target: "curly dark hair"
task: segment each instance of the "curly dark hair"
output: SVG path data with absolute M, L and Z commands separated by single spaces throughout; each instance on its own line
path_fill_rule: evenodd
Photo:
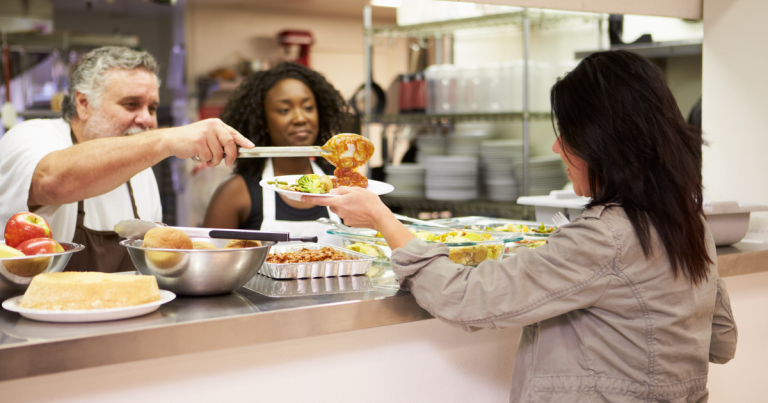
M 285 61 L 268 70 L 256 72 L 247 77 L 228 101 L 223 110 L 221 120 L 235 129 L 248 138 L 257 146 L 271 146 L 271 141 L 268 131 L 264 103 L 267 92 L 282 80 L 290 78 L 301 81 L 312 91 L 315 97 L 319 122 L 319 130 L 315 145 L 322 145 L 341 130 L 345 121 L 346 104 L 340 93 L 320 74 L 300 64 Z M 236 160 L 234 172 L 254 177 L 261 177 L 265 162 L 264 158 L 242 158 Z

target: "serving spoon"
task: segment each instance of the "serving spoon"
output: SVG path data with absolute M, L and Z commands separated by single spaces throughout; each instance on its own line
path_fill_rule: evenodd
M 294 241 L 318 243 L 318 236 L 295 238 L 291 238 L 289 233 L 285 232 L 266 232 L 250 230 L 224 229 L 189 227 L 171 227 L 165 224 L 136 219 L 129 220 L 122 220 L 114 226 L 114 230 L 120 237 L 133 240 L 138 239 L 143 239 L 146 233 L 153 228 L 160 227 L 168 227 L 180 230 L 191 237 L 204 237 L 222 239 L 235 239 L 280 242 Z

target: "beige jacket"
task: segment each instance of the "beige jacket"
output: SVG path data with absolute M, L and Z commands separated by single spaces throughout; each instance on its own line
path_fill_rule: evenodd
M 675 278 L 661 244 L 654 238 L 655 254 L 646 260 L 633 229 L 621 207 L 589 209 L 573 222 L 553 232 L 547 244 L 536 249 L 519 249 L 516 256 L 497 261 L 487 261 L 474 268 L 458 265 L 449 260 L 447 246 L 440 244 L 431 244 L 415 239 L 392 254 L 392 267 L 400 278 L 402 287 L 411 291 L 419 304 L 437 318 L 468 330 L 524 326 L 514 366 L 510 402 L 706 402 L 708 398 L 707 382 L 708 362 L 725 363 L 735 356 L 737 331 L 725 286 L 712 263 L 708 282 L 694 286 L 684 277 Z M 716 263 L 714 242 L 708 228 L 706 236 L 710 258 Z

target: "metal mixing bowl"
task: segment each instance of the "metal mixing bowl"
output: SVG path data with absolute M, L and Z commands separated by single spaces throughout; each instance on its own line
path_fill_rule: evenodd
M 232 292 L 246 283 L 258 272 L 268 255 L 270 247 L 275 243 L 262 241 L 263 246 L 247 248 L 207 250 L 199 249 L 188 250 L 147 248 L 142 248 L 143 240 L 125 240 L 119 243 L 126 247 L 138 272 L 145 275 L 155 275 L 160 289 L 168 290 L 180 295 L 199 296 L 214 295 Z M 219 248 L 224 247 L 229 239 L 192 238 L 192 241 L 206 241 Z
M 32 280 L 32 278 L 38 274 L 45 273 L 62 272 L 73 254 L 86 248 L 82 244 L 60 242 L 65 251 L 41 256 L 28 256 L 8 258 L 0 258 L 0 298 L 9 298 L 15 296 L 21 295 L 25 292 Z

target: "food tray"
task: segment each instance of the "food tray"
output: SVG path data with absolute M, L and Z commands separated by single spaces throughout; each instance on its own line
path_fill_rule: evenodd
M 260 274 L 277 279 L 290 279 L 311 278 L 345 276 L 354 275 L 361 275 L 367 273 L 374 259 L 373 257 L 331 245 L 321 244 L 294 244 L 296 245 L 273 246 L 269 253 L 285 253 L 298 251 L 304 248 L 312 250 L 318 250 L 328 246 L 349 256 L 349 260 L 300 263 L 281 263 L 277 264 L 273 263 L 265 262 L 259 271 Z
M 449 247 L 449 258 L 456 263 L 475 266 L 485 260 L 501 260 L 505 245 L 523 238 L 513 233 L 499 233 L 489 240 L 479 241 L 449 242 L 444 244 Z M 345 248 L 356 243 L 363 243 L 375 247 L 385 255 L 377 258 L 377 264 L 387 265 L 392 253 L 384 238 L 376 237 L 376 231 L 363 229 L 357 231 L 353 233 L 337 229 L 330 229 L 326 232 L 340 237 Z M 456 230 L 451 228 L 427 227 L 421 226 L 405 226 L 416 231 L 426 231 L 438 235 Z M 479 231 L 465 231 L 479 233 Z
M 550 233 L 522 232 L 515 232 L 487 230 L 488 227 L 496 227 L 508 224 L 525 225 L 531 228 L 538 228 L 542 222 L 527 221 L 508 219 L 477 216 L 469 216 L 467 217 L 458 217 L 446 219 L 432 220 L 428 222 L 438 225 L 448 226 L 453 228 L 471 230 L 485 232 L 495 235 L 508 234 L 518 236 L 549 237 Z M 545 225 L 546 228 L 552 228 L 552 225 Z

